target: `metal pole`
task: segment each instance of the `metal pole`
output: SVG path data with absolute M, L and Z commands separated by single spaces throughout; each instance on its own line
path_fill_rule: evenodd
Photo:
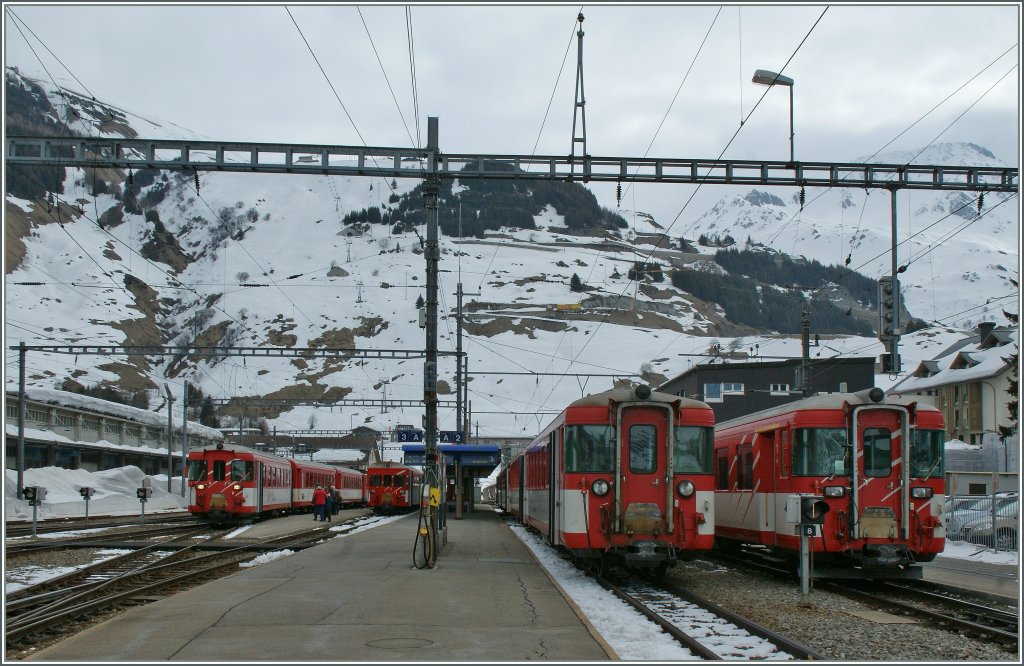
M 463 398 L 462 389 L 463 385 L 462 364 L 462 316 L 463 294 L 463 287 L 460 281 L 457 286 L 457 324 L 456 389 L 456 429 L 462 431 Z
M 428 117 L 428 128 L 427 147 L 429 162 L 423 190 L 425 202 L 427 231 L 425 252 L 427 274 L 426 321 L 426 360 L 424 366 L 425 435 L 424 440 L 425 466 L 426 476 L 438 485 L 439 476 L 437 464 L 437 306 L 439 249 L 438 234 L 437 201 L 439 192 L 438 155 L 438 117 Z M 438 552 L 437 538 L 438 516 L 428 497 L 428 538 L 429 550 L 427 561 L 433 562 Z M 438 488 L 442 493 L 445 488 Z
M 37 511 L 38 501 L 36 500 L 31 501 L 32 507 L 32 535 L 33 537 L 37 536 Z
M 795 162 L 794 153 L 794 85 L 789 85 L 790 99 L 790 145 L 791 149 L 790 154 L 790 161 L 791 163 Z
M 894 297 L 893 318 L 893 331 L 891 339 L 890 358 L 891 372 L 898 373 L 901 367 L 898 348 L 900 333 L 900 305 L 902 301 L 899 292 L 897 246 L 897 189 L 893 186 L 890 190 L 891 194 L 891 273 L 893 280 Z
M 16 497 L 22 500 L 22 493 L 24 485 L 25 443 L 26 400 L 25 387 L 25 363 L 27 350 L 23 340 L 19 345 L 19 406 L 17 451 L 16 455 L 17 479 Z
M 800 567 L 801 589 L 801 600 L 805 600 L 810 593 L 809 556 L 809 547 L 808 538 L 801 524 L 800 547 Z
M 165 382 L 165 390 L 168 402 L 167 450 L 167 489 L 168 493 L 172 492 L 173 462 L 172 452 L 173 446 L 173 398 L 169 387 Z
M 182 472 L 180 494 L 181 498 L 185 496 L 185 489 L 187 484 L 186 475 L 187 462 L 188 440 L 188 400 L 189 384 L 187 380 L 184 383 L 183 406 L 182 446 Z

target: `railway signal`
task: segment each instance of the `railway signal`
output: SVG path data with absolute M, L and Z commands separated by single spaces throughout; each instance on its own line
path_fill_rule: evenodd
M 820 525 L 824 523 L 824 516 L 829 510 L 828 504 L 820 498 L 816 497 L 801 497 L 800 520 L 800 525 Z
M 148 487 L 139 487 L 136 491 L 136 495 L 140 502 L 141 511 L 140 522 L 144 525 L 145 507 L 145 503 L 152 494 L 152 488 Z
M 32 537 L 36 536 L 37 530 L 36 526 L 37 518 L 37 507 L 41 504 L 43 499 L 46 497 L 47 491 L 45 487 L 35 486 L 27 486 L 22 488 L 22 498 L 28 501 L 32 509 Z
M 90 487 L 82 487 L 79 491 L 86 503 L 85 506 L 85 521 L 88 522 L 89 508 L 89 504 L 91 497 L 95 494 L 95 489 Z

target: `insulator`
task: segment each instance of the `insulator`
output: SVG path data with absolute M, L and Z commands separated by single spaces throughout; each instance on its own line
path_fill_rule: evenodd
M 802 185 L 799 195 L 799 200 L 801 212 L 803 210 L 805 202 L 806 196 L 805 188 Z
M 977 205 L 977 211 L 979 215 L 984 205 L 984 193 L 980 193 L 978 198 Z
M 133 177 L 133 172 L 130 168 L 127 180 L 128 186 L 132 186 L 134 182 Z
M 198 193 L 200 189 L 200 182 L 198 172 L 197 170 L 194 175 L 195 179 L 195 187 Z
M 621 180 L 617 185 L 616 193 L 617 205 L 620 204 L 622 195 L 622 189 Z

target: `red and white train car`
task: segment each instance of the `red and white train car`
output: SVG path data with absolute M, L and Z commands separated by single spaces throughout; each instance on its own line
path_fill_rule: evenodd
M 742 543 L 763 545 L 776 553 L 797 559 L 800 546 L 799 525 L 821 523 L 809 540 L 816 575 L 871 575 L 900 574 L 910 564 L 930 561 L 944 549 L 944 531 L 941 513 L 945 487 L 943 463 L 944 427 L 941 410 L 909 399 L 886 396 L 881 389 L 814 396 L 718 424 L 715 431 L 716 509 L 716 540 L 726 548 Z
M 280 457 L 240 446 L 220 444 L 191 451 L 187 458 L 187 477 L 190 513 L 217 521 L 255 519 L 272 515 L 312 511 L 312 498 L 316 485 L 333 486 L 342 496 L 342 508 L 366 505 L 366 476 L 357 470 Z
M 421 469 L 389 461 L 368 466 L 367 470 L 368 492 L 368 504 L 375 512 L 386 513 L 397 511 L 408 511 L 419 507 L 422 495 L 423 473 Z
M 712 548 L 714 539 L 714 493 L 711 455 L 713 439 L 714 413 L 706 403 L 650 390 L 646 385 L 631 389 L 618 388 L 574 401 L 540 433 L 539 437 L 499 473 L 498 502 L 507 513 L 539 531 L 550 545 L 566 549 L 586 564 L 600 566 L 606 559 L 662 573 L 684 555 Z
M 190 513 L 207 517 L 217 521 L 232 519 L 256 518 L 277 513 L 288 513 L 292 508 L 293 484 L 294 472 L 289 460 L 243 447 L 219 444 L 190 451 L 187 458 L 187 473 Z
M 358 470 L 340 467 L 334 467 L 335 479 L 331 485 L 337 490 L 341 498 L 341 508 L 367 506 L 367 478 L 366 474 Z

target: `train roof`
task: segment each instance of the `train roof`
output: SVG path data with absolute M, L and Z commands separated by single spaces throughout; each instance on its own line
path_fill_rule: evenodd
M 736 423 L 747 422 L 789 413 L 798 410 L 808 410 L 841 409 L 846 405 L 876 405 L 880 406 L 895 405 L 915 409 L 919 411 L 941 411 L 932 405 L 920 402 L 916 398 L 889 395 L 885 395 L 880 389 L 866 389 L 853 393 L 831 393 L 812 396 L 731 419 L 716 424 L 716 428 L 721 429 L 727 428 Z M 882 394 L 882 399 L 874 400 L 869 397 L 872 391 L 876 391 Z
M 212 444 L 200 447 L 190 448 L 189 453 L 198 452 L 211 452 L 220 450 L 273 458 L 283 458 L 277 455 L 263 451 L 259 451 L 245 446 L 225 443 L 219 443 L 217 444 Z
M 569 407 L 598 406 L 606 406 L 612 403 L 630 402 L 641 400 L 637 395 L 637 387 L 617 387 L 607 391 L 586 396 L 571 403 Z M 699 408 L 708 408 L 709 406 L 704 402 L 680 396 L 651 390 L 650 396 L 642 400 L 665 403 L 678 403 L 680 407 Z

